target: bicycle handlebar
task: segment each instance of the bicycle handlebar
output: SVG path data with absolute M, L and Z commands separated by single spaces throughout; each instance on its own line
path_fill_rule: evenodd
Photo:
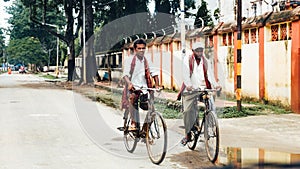
M 194 89 L 190 91 L 183 92 L 183 95 L 188 94 L 196 93 L 197 91 L 197 93 L 200 92 L 213 92 L 220 91 L 218 89 L 214 89 L 200 88 L 196 88 L 198 89 Z
M 141 91 L 145 90 L 152 91 L 160 92 L 161 91 L 160 87 L 159 89 L 155 88 L 150 88 L 141 86 L 133 85 L 133 90 L 136 91 Z

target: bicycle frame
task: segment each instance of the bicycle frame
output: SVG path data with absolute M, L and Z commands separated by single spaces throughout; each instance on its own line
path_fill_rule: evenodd
M 216 160 L 218 155 L 219 149 L 218 151 L 219 145 L 219 129 L 217 120 L 213 110 L 212 104 L 210 100 L 212 96 L 211 97 L 211 92 L 217 90 L 213 89 L 206 89 L 202 90 L 198 89 L 200 90 L 195 90 L 187 93 L 195 94 L 195 98 L 197 102 L 199 101 L 204 103 L 205 107 L 204 113 L 201 124 L 199 126 L 199 112 L 201 111 L 197 111 L 197 118 L 191 131 L 192 140 L 188 144 L 189 149 L 194 150 L 196 146 L 199 137 L 201 133 L 203 128 L 204 128 L 203 132 L 204 136 L 206 152 L 208 157 L 210 161 L 214 163 Z M 198 93 L 193 93 L 196 92 Z
M 160 164 L 164 160 L 167 150 L 167 127 L 165 122 L 163 118 L 160 113 L 155 111 L 154 104 L 154 93 L 150 92 L 158 89 L 146 88 L 147 92 L 151 94 L 148 103 L 148 108 L 147 113 L 142 127 L 140 130 L 139 113 L 138 108 L 140 107 L 135 103 L 134 105 L 137 116 L 137 130 L 129 130 L 130 123 L 132 119 L 128 120 L 129 111 L 127 108 L 124 114 L 124 143 L 126 148 L 128 152 L 132 153 L 135 149 L 137 144 L 140 140 L 140 138 L 144 138 L 146 145 L 148 154 L 151 161 L 155 164 Z M 139 99 L 139 95 L 144 92 L 137 90 L 134 91 L 136 93 Z M 162 144 L 158 143 L 162 140 Z M 162 145 L 161 147 L 158 145 Z M 158 153 L 155 151 L 159 151 Z
M 216 91 L 213 89 L 214 90 L 208 89 L 204 90 L 199 90 L 195 92 L 199 92 L 196 98 L 194 99 L 197 99 L 197 102 L 203 102 L 205 106 L 204 114 L 202 118 L 201 124 L 199 126 L 199 115 L 200 111 L 197 111 L 197 115 L 196 124 L 198 124 L 193 126 L 196 127 L 198 132 L 199 132 L 199 136 L 201 132 L 205 121 L 205 118 L 208 112 L 211 111 L 211 106 L 209 100 L 211 96 L 209 93 L 211 91 Z M 199 100 L 198 101 L 199 97 L 202 97 L 203 101 Z
M 148 126 L 148 124 L 152 122 L 151 115 L 153 113 L 155 113 L 154 100 L 153 92 L 151 95 L 151 91 L 160 91 L 160 89 L 148 88 L 142 88 L 132 91 L 139 97 L 142 92 L 143 94 L 142 90 L 147 90 L 147 91 L 150 96 L 148 105 L 149 109 L 147 111 L 146 117 L 145 117 L 143 125 L 141 129 L 140 128 L 139 110 L 137 103 L 136 102 L 134 106 L 137 111 L 136 113 L 138 114 L 137 117 L 139 117 L 135 120 L 137 120 L 137 129 L 138 129 L 136 133 L 136 137 L 139 138 L 143 138 L 146 136 L 144 135 Z M 125 121 L 125 118 L 129 118 L 128 117 L 129 110 L 127 108 L 124 113 L 124 118 L 123 116 L 124 122 L 128 121 L 129 122 L 127 119 Z

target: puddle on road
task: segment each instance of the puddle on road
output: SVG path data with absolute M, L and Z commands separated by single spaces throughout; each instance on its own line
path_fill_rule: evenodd
M 227 147 L 225 148 L 221 148 L 220 151 L 217 163 L 223 165 L 227 166 L 231 166 L 234 168 L 256 168 L 260 169 L 279 168 L 300 168 L 300 154 L 295 154 L 284 152 L 280 152 L 269 150 L 258 148 L 237 148 Z
M 286 168 L 293 169 L 300 168 L 300 154 L 293 154 L 284 152 L 280 152 L 262 149 L 256 148 L 234 148 L 232 147 L 220 148 L 219 156 L 215 164 L 213 164 L 207 159 L 206 152 L 202 145 L 198 145 L 195 151 L 192 151 L 187 148 L 187 151 L 178 154 L 174 154 L 168 157 L 170 161 L 175 162 L 181 165 L 182 167 L 190 169 L 207 168 L 221 168 L 232 169 L 230 168 L 239 169 L 279 169 Z

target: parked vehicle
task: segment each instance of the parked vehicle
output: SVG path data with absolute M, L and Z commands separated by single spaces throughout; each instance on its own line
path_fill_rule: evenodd
M 24 74 L 22 73 L 26 73 L 25 67 L 24 66 L 20 66 L 19 71 L 19 73 Z

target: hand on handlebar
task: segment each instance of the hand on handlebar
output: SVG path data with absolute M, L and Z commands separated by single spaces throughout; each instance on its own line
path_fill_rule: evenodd
M 186 89 L 187 91 L 191 91 L 195 89 L 191 86 L 187 86 Z
M 214 88 L 218 91 L 221 91 L 222 90 L 222 86 L 217 86 Z
M 129 83 L 128 86 L 128 90 L 134 90 L 134 87 L 132 83 Z
M 159 86 L 155 86 L 155 88 L 157 92 L 161 92 L 162 90 L 163 89 Z
M 222 89 L 222 86 L 217 86 L 214 88 L 218 91 L 216 91 L 217 97 L 220 97 Z

